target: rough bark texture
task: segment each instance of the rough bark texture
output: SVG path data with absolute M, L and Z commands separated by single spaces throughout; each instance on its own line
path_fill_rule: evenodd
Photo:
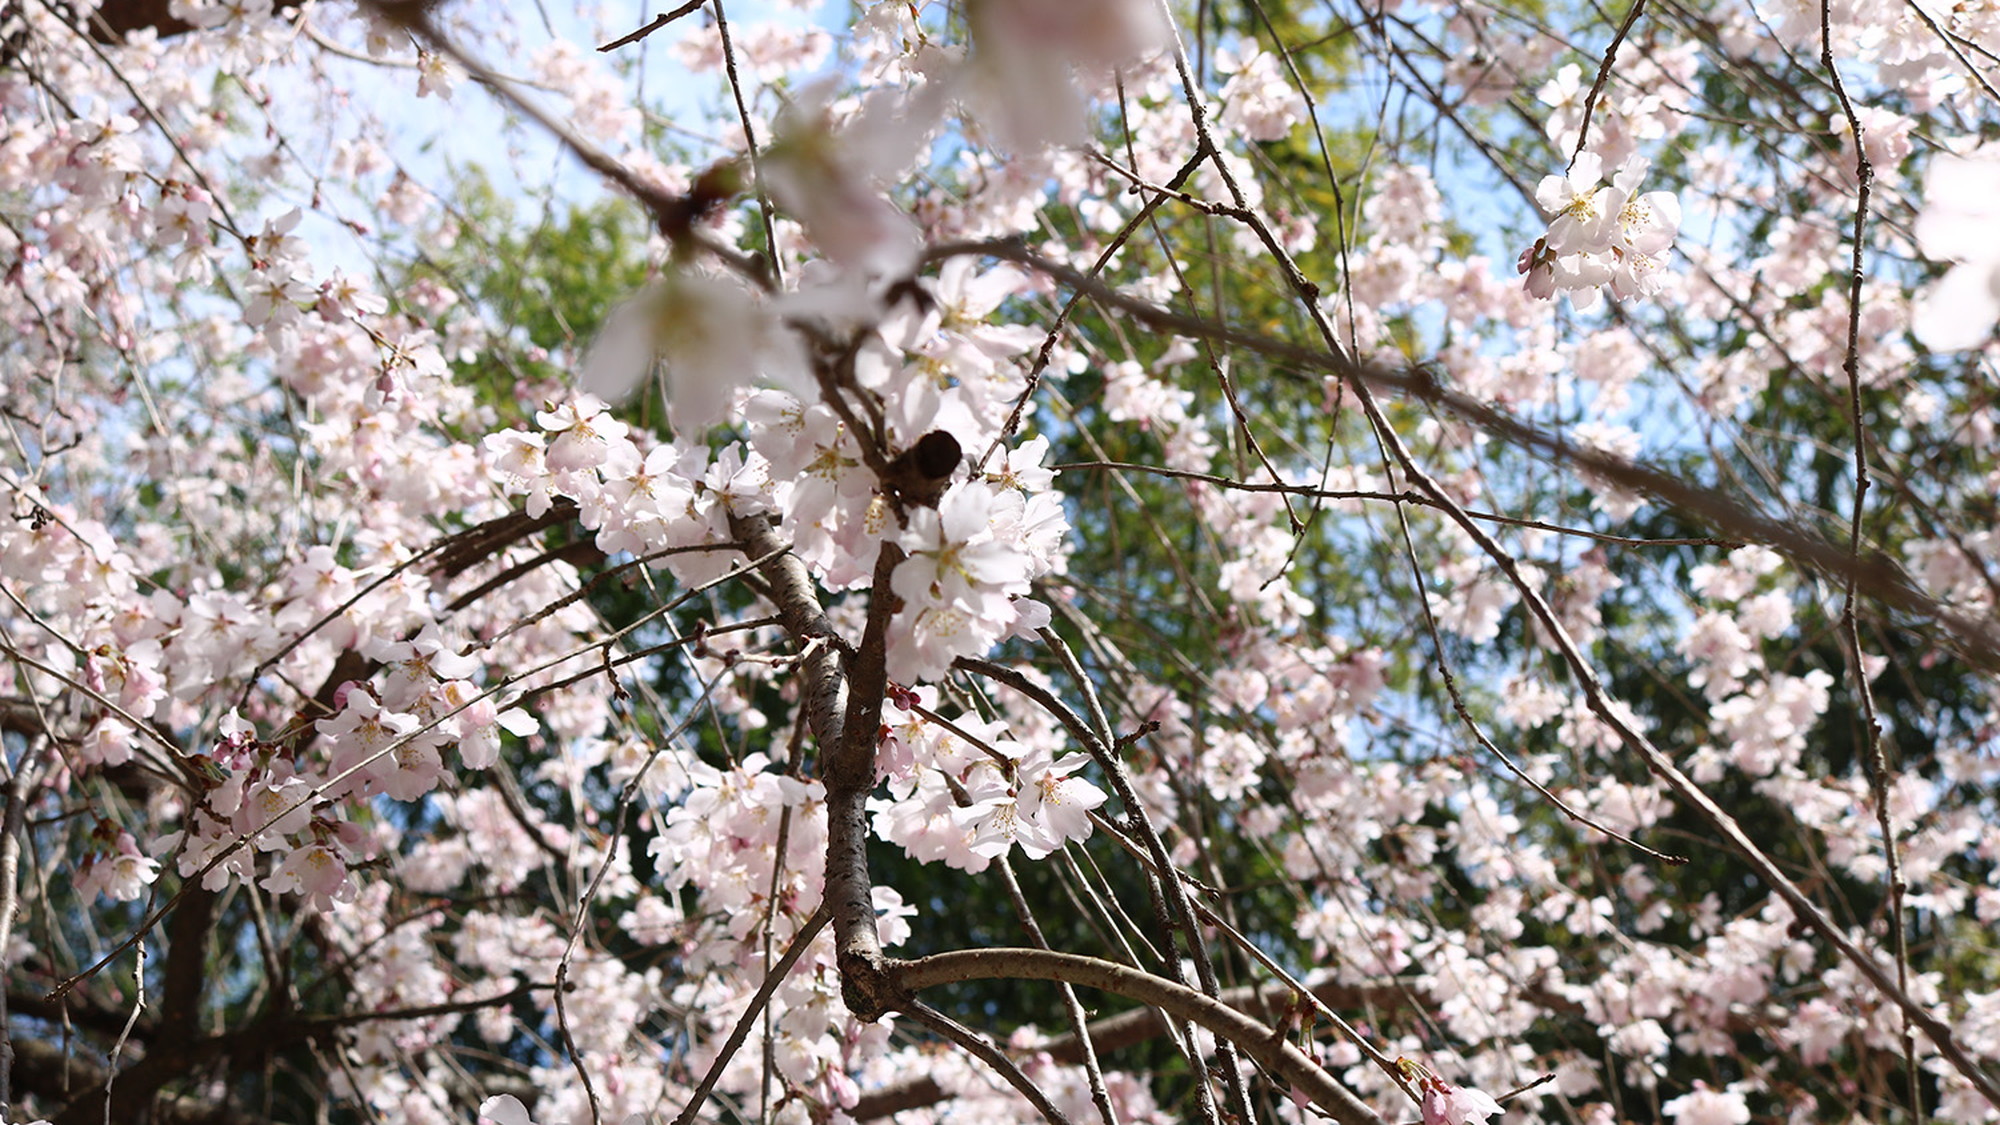
M 884 545 L 866 631 L 859 653 L 844 667 L 838 636 L 819 603 L 816 586 L 802 562 L 788 553 L 768 517 L 732 517 L 732 532 L 744 545 L 770 587 L 785 628 L 802 650 L 800 667 L 808 722 L 819 749 L 818 775 L 826 787 L 828 830 L 824 896 L 831 912 L 845 1005 L 858 1017 L 869 1021 L 896 1007 L 897 993 L 885 985 L 866 851 L 869 829 L 864 805 L 874 782 L 874 749 L 886 676 L 883 658 L 890 609 L 887 576 L 901 556 L 892 545 Z

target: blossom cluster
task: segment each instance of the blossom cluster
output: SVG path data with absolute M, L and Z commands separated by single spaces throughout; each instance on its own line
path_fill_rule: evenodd
M 1594 150 L 1577 153 L 1566 172 L 1546 176 L 1536 189 L 1536 201 L 1550 217 L 1549 229 L 1517 261 L 1517 271 L 1525 275 L 1527 292 L 1540 299 L 1551 299 L 1559 292 L 1569 293 L 1573 306 L 1584 311 L 1597 304 L 1602 286 L 1621 299 L 1657 293 L 1665 255 L 1672 246 L 1682 218 L 1677 197 L 1670 191 L 1639 192 L 1650 163 L 1642 157 L 1630 158 L 1614 172 L 1608 185 L 1603 185 L 1603 161 Z
M 808 405 L 779 390 L 764 390 L 742 401 L 744 416 L 767 421 L 751 450 L 733 444 L 715 452 L 692 442 L 641 447 L 598 399 L 583 395 L 537 414 L 543 433 L 509 431 L 488 437 L 486 446 L 510 491 L 527 495 L 530 514 L 542 513 L 557 496 L 573 499 L 604 552 L 657 560 L 683 582 L 695 586 L 722 576 L 739 562 L 724 549 L 736 541 L 729 521 L 772 513 L 825 583 L 836 588 L 862 585 L 884 543 L 896 545 L 906 556 L 892 582 L 900 607 L 889 646 L 892 676 L 909 684 L 943 675 L 957 656 L 981 655 L 1009 633 L 1047 623 L 1047 611 L 1026 598 L 1031 580 L 1060 566 L 1067 522 L 1049 472 L 1038 465 L 1048 443 L 1037 440 L 1005 454 L 986 473 L 954 483 L 934 507 L 916 507 L 903 527 L 848 427 L 825 405 Z
M 936 689 L 923 686 L 897 701 L 904 715 L 887 724 L 877 767 L 888 783 L 888 798 L 870 802 L 877 836 L 901 846 L 913 858 L 976 873 L 1017 847 L 1028 859 L 1039 859 L 1091 834 L 1090 813 L 1105 802 L 1108 796 L 1078 773 L 1088 760 L 1080 752 L 1056 756 L 1042 739 L 1029 746 L 1012 739 L 1006 723 L 963 716 L 942 723 L 924 717 L 936 706 Z

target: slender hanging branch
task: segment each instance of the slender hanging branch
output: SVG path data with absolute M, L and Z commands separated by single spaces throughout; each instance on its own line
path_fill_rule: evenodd
M 989 948 L 940 953 L 912 961 L 891 960 L 884 964 L 884 973 L 893 986 L 908 996 L 942 984 L 973 980 L 1016 979 L 1062 982 L 1125 996 L 1192 1022 L 1235 1045 L 1270 1073 L 1288 1083 L 1342 1125 L 1384 1125 L 1383 1120 L 1286 1037 L 1217 999 L 1153 975 L 1097 958 L 1029 948 Z

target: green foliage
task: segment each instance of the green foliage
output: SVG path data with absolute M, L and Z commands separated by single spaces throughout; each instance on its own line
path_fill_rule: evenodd
M 483 310 L 489 322 L 506 327 L 508 334 L 458 373 L 488 405 L 512 406 L 523 386 L 559 379 L 567 374 L 550 356 L 580 357 L 610 312 L 645 283 L 649 275 L 645 223 L 630 201 L 608 196 L 588 205 L 549 203 L 537 221 L 522 222 L 522 202 L 503 195 L 476 166 L 461 173 L 451 203 L 463 236 L 449 246 L 421 253 L 405 282 L 429 278 L 456 290 Z

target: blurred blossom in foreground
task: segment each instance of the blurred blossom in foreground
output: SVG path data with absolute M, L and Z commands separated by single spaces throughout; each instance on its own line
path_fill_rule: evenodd
M 1979 346 L 1989 338 L 2000 315 L 2000 145 L 1987 145 L 1968 156 L 1940 155 L 1932 162 L 1925 187 L 1925 204 L 1914 228 L 1920 250 L 1929 258 L 1958 263 L 1918 300 L 1911 327 L 1918 340 L 1933 351 L 1963 350 Z

